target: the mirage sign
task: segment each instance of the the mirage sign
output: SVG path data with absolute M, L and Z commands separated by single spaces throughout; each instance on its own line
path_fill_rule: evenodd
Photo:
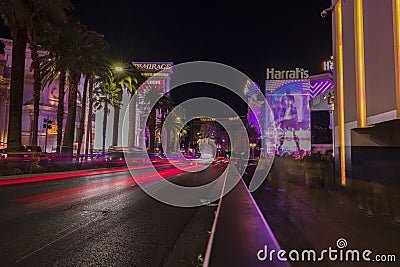
M 143 72 L 157 72 L 165 70 L 170 70 L 173 65 L 173 62 L 132 62 L 133 66 L 137 68 Z

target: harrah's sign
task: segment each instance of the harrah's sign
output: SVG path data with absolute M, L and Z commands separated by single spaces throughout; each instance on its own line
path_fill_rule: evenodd
M 307 79 L 310 77 L 309 72 L 308 70 L 305 70 L 301 68 L 297 68 L 294 70 L 276 70 L 273 68 L 267 68 L 266 73 L 266 80 L 300 80 Z

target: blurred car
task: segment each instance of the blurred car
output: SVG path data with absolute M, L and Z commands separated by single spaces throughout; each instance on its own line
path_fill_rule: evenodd
M 7 158 L 6 157 L 5 149 L 0 149 L 0 160 Z
M 14 151 L 10 152 L 9 153 L 8 148 L 4 149 L 2 153 L 2 158 L 6 159 L 7 158 L 12 157 L 13 159 L 20 160 L 24 162 L 27 162 L 39 159 L 39 164 L 44 166 L 50 164 L 51 160 L 51 158 L 50 154 L 43 152 L 40 146 L 22 146 L 20 150 L 15 152 Z
M 46 165 L 50 164 L 51 160 L 51 157 L 49 153 L 43 152 L 40 146 L 24 146 L 24 149 L 27 154 L 24 155 L 28 155 L 28 157 L 34 158 L 35 156 L 39 158 L 39 164 L 42 165 Z
M 111 163 L 112 162 L 117 162 L 124 161 L 124 156 L 122 152 L 107 152 L 109 153 L 101 154 L 100 154 L 96 157 L 98 161 L 103 161 Z
M 214 159 L 215 164 L 216 163 L 225 164 L 229 163 L 230 159 L 228 158 L 222 157 L 218 157 Z

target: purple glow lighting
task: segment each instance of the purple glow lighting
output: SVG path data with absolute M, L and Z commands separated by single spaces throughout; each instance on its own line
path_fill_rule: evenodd
M 310 93 L 311 98 L 314 98 L 319 95 L 333 88 L 334 88 L 334 82 L 333 82 L 329 80 L 317 80 L 319 81 L 311 82 L 311 95 Z

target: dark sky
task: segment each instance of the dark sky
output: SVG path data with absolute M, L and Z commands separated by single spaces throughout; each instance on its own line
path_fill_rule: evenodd
M 195 60 L 209 60 L 227 64 L 240 70 L 263 87 L 266 67 L 274 67 L 280 69 L 290 69 L 298 67 L 309 69 L 311 74 L 321 73 L 322 61 L 329 58 L 331 54 L 331 20 L 329 16 L 323 20 L 320 15 L 321 11 L 330 6 L 330 0 L 312 0 L 304 1 L 294 0 L 242 1 L 238 2 L 214 0 L 176 2 L 172 1 L 146 0 L 139 1 L 127 0 L 104 1 L 100 0 L 73 0 L 76 16 L 91 29 L 103 33 L 111 46 L 111 52 L 116 60 L 131 61 L 173 61 L 175 64 Z M 4 30 L 0 26 L 0 33 L 4 34 Z
M 330 0 L 316 0 L 300 1 L 296 0 L 242 1 L 238 2 L 217 0 L 191 1 L 141 1 L 123 0 L 103 1 L 73 0 L 76 8 L 76 15 L 90 28 L 103 33 L 110 44 L 112 54 L 118 59 L 129 61 L 173 61 L 175 64 L 195 60 L 208 60 L 227 64 L 243 72 L 263 87 L 266 67 L 275 67 L 279 69 L 290 69 L 298 67 L 308 68 L 311 74 L 321 73 L 322 61 L 329 58 L 332 53 L 331 21 L 330 16 L 324 19 L 320 16 L 321 11 L 330 6 Z M 209 96 L 232 103 L 239 108 L 235 109 L 242 114 L 246 112 L 246 106 L 224 90 L 202 85 L 179 88 L 172 94 L 174 101 L 178 103 L 186 99 L 197 96 Z
M 241 70 L 258 83 L 264 83 L 266 66 L 284 69 L 299 67 L 309 69 L 311 73 L 320 73 L 322 62 L 331 55 L 331 21 L 329 17 L 322 19 L 320 14 L 323 9 L 330 6 L 330 0 L 315 0 L 301 1 L 297 0 L 241 1 L 237 3 L 230 1 L 213 0 L 176 2 L 155 0 L 151 1 L 114 0 L 110 1 L 73 0 L 76 10 L 76 15 L 90 28 L 103 33 L 111 45 L 112 54 L 117 58 L 140 61 L 172 61 L 178 63 L 195 60 L 209 60 L 224 63 Z

